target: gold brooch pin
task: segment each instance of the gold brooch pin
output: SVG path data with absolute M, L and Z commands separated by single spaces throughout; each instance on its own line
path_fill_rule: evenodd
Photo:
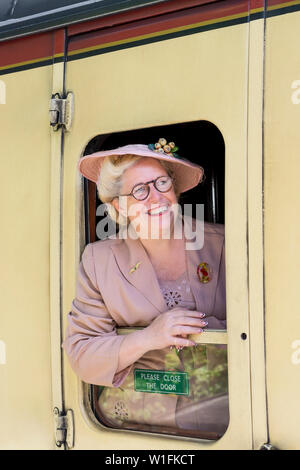
M 142 262 L 137 262 L 139 263 L 135 263 L 137 264 L 131 268 L 129 272 L 130 274 L 136 271 L 141 263 Z

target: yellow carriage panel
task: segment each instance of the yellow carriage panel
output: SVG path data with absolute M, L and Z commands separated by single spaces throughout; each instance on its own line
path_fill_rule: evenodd
M 266 337 L 266 354 L 267 392 L 270 442 L 281 449 L 299 449 L 299 432 L 300 410 L 299 405 L 300 373 L 300 310 L 299 295 L 300 241 L 300 197 L 299 186 L 300 160 L 299 156 L 300 140 L 299 126 L 300 120 L 300 94 L 299 43 L 300 11 L 285 15 L 268 18 L 266 28 L 265 99 L 264 185 L 265 195 L 264 213 L 265 275 Z
M 0 364 L 0 413 L 1 417 L 0 430 L 0 445 L 2 449 L 32 449 L 53 448 L 53 424 L 51 408 L 51 377 L 49 287 L 50 248 L 49 241 L 50 217 L 50 135 L 48 110 L 52 81 L 52 67 L 48 66 L 0 76 L 1 81 L 5 86 L 5 98 L 0 106 L 1 134 L 1 151 L 2 179 L 0 191 L 1 195 L 1 261 L 3 268 L 1 274 L 1 300 L 0 339 L 6 350 L 5 362 Z

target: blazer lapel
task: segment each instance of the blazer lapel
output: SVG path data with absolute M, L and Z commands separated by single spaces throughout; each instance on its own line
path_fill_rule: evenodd
M 166 304 L 162 294 L 160 288 L 155 271 L 145 249 L 139 239 L 134 240 L 129 238 L 123 240 L 118 244 L 112 245 L 111 248 L 114 254 L 117 263 L 120 270 L 129 283 L 139 290 L 150 303 L 161 313 L 167 310 Z M 139 263 L 138 267 L 134 270 L 133 268 L 138 264 Z
M 185 250 L 187 274 L 190 282 L 191 290 L 194 296 L 196 304 L 196 309 L 209 315 L 213 307 L 218 279 L 219 265 L 221 257 L 223 239 L 218 236 L 207 236 L 205 240 L 202 249 L 189 250 Z M 141 292 L 148 301 L 161 313 L 165 312 L 167 308 L 165 301 L 161 292 L 155 271 L 145 249 L 139 239 L 129 238 L 120 239 L 120 243 L 112 245 L 111 248 L 114 254 L 118 267 L 128 282 Z M 202 262 L 207 262 L 212 270 L 212 280 L 206 284 L 202 284 L 199 280 L 197 273 L 197 266 Z M 188 228 L 195 232 L 195 227 L 193 219 L 187 215 L 182 218 L 184 224 L 188 224 Z M 185 243 L 191 243 L 191 241 L 185 237 Z M 137 269 L 131 270 L 138 264 Z M 191 233 L 184 230 L 184 234 Z

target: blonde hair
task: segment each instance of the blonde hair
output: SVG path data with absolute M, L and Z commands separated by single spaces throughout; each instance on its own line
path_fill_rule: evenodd
M 108 215 L 112 220 L 120 225 L 124 226 L 128 225 L 128 219 L 118 212 L 111 203 L 114 198 L 119 197 L 122 185 L 122 179 L 124 172 L 132 166 L 139 160 L 145 157 L 129 154 L 119 156 L 106 156 L 101 166 L 100 174 L 97 183 L 98 194 L 101 201 L 106 204 L 106 211 Z M 172 167 L 169 163 L 159 159 L 160 163 L 171 177 L 174 179 L 174 188 L 177 200 L 181 194 L 176 191 L 176 182 L 174 173 Z

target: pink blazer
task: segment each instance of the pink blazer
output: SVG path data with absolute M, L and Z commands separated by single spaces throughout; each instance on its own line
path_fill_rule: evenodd
M 153 267 L 145 249 L 140 241 L 131 239 L 108 239 L 89 244 L 85 247 L 78 271 L 76 293 L 71 310 L 68 315 L 68 325 L 63 346 L 75 373 L 85 382 L 112 387 L 124 387 L 130 380 L 134 368 L 164 369 L 164 351 L 151 351 L 145 355 L 136 363 L 117 373 L 119 349 L 125 335 L 117 335 L 116 328 L 121 327 L 148 326 L 155 317 L 168 310 Z M 186 250 L 186 263 L 191 290 L 195 298 L 197 310 L 206 313 L 207 328 L 220 329 L 226 328 L 224 229 L 222 225 L 204 223 L 204 247 L 199 250 Z M 202 262 L 207 262 L 212 270 L 212 280 L 206 284 L 200 283 L 197 273 L 197 265 Z M 185 217 L 185 222 L 195 227 L 193 219 Z M 139 268 L 131 274 L 129 270 L 139 262 Z M 161 395 L 161 399 L 167 398 Z

